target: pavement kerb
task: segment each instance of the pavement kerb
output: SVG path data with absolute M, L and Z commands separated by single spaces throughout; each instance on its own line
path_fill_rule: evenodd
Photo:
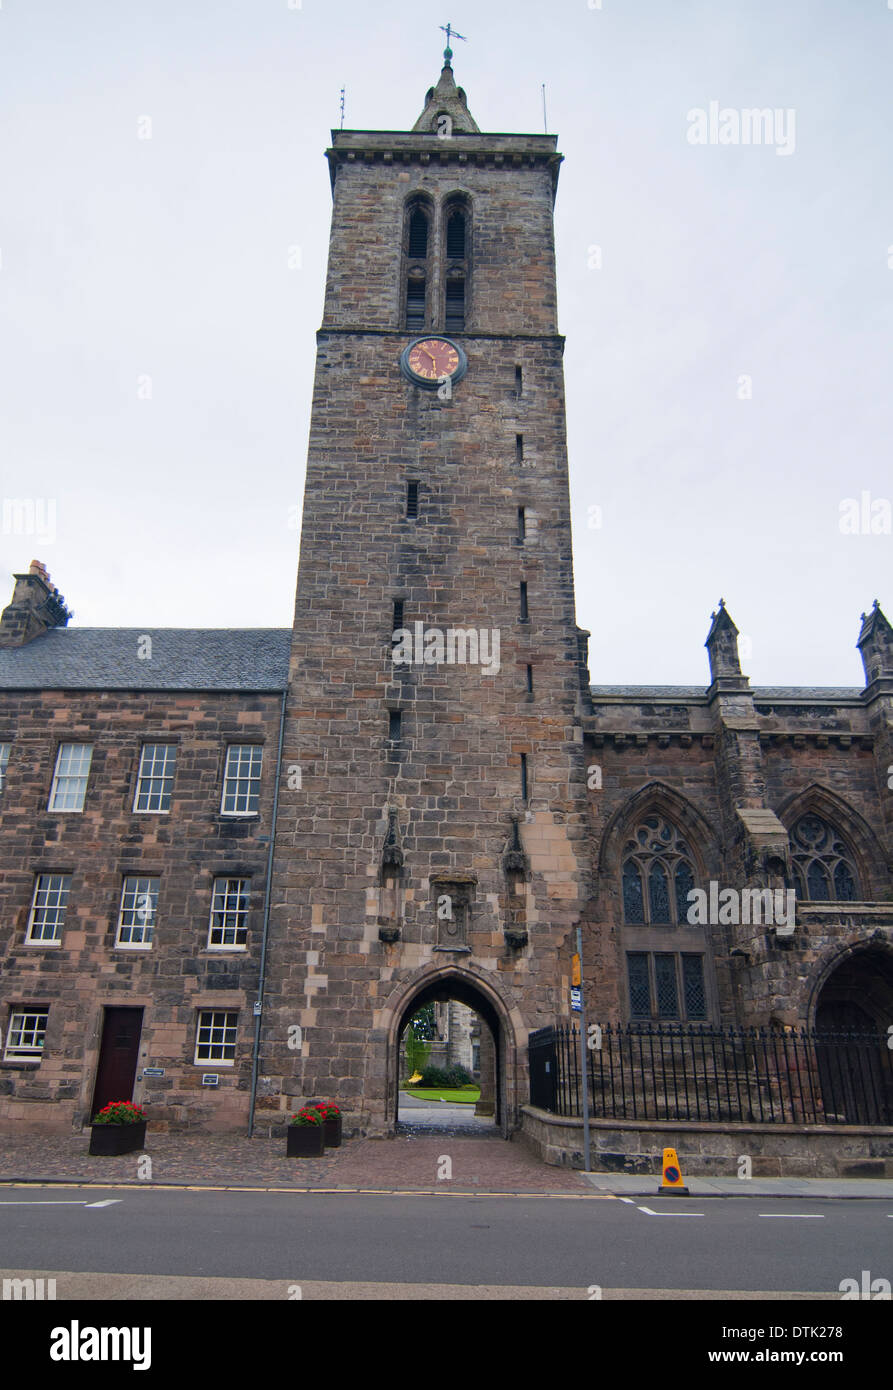
M 514 1190 L 451 1189 L 446 1187 L 410 1189 L 366 1189 L 354 1187 L 299 1187 L 175 1182 L 167 1183 L 147 1181 L 124 1182 L 54 1178 L 50 1179 L 26 1179 L 0 1178 L 0 1188 L 31 1188 L 61 1187 L 77 1189 L 118 1190 L 166 1190 L 224 1192 L 249 1192 L 312 1195 L 355 1195 L 460 1197 L 467 1198 L 523 1198 L 527 1199 L 614 1200 L 614 1194 L 584 1191 L 577 1192 L 565 1191 L 548 1193 Z
M 639 1191 L 624 1190 L 536 1192 L 525 1190 L 489 1190 L 457 1188 L 445 1184 L 436 1188 L 399 1189 L 395 1188 L 366 1189 L 348 1185 L 331 1187 L 273 1186 L 262 1184 L 240 1184 L 148 1181 L 142 1180 L 125 1182 L 96 1178 L 74 1178 L 0 1177 L 0 1187 L 35 1188 L 59 1187 L 76 1188 L 234 1192 L 292 1193 L 326 1195 L 346 1195 L 500 1197 L 539 1199 L 611 1200 L 625 1198 L 634 1202 L 670 1196 L 679 1201 L 703 1201 L 721 1199 L 747 1199 L 801 1201 L 828 1201 L 893 1200 L 891 1192 L 855 1193 L 822 1191 L 818 1193 L 763 1190 L 706 1192 L 691 1191 L 688 1195 L 662 1193 L 658 1188 Z

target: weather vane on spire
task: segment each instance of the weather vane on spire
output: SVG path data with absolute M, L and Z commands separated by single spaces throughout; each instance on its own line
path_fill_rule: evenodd
M 446 33 L 447 37 L 447 46 L 444 52 L 444 58 L 447 65 L 449 65 L 453 54 L 450 46 L 451 38 L 452 37 L 467 41 L 467 39 L 452 28 L 451 23 L 448 22 L 446 26 L 439 26 L 442 31 Z

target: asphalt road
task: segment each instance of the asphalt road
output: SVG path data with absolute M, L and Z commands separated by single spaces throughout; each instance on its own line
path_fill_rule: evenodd
M 614 1289 L 747 1291 L 839 1294 L 840 1282 L 869 1270 L 872 1278 L 893 1279 L 893 1202 L 871 1200 L 652 1199 L 489 1197 L 453 1196 L 213 1192 L 99 1187 L 0 1188 L 0 1270 L 24 1272 L 77 1271 L 275 1281 L 329 1281 L 336 1284 L 475 1285 L 537 1289 Z

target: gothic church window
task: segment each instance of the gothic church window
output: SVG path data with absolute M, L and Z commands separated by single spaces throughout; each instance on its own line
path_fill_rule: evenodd
M 797 894 L 802 899 L 817 901 L 855 901 L 859 899 L 858 880 L 850 851 L 833 826 L 815 813 L 808 813 L 798 820 L 791 831 L 790 840 Z
M 622 890 L 624 923 L 628 925 L 674 925 L 686 923 L 689 906 L 688 894 L 695 885 L 691 853 L 686 843 L 672 824 L 656 813 L 642 819 L 625 846 L 622 869 Z
M 695 953 L 645 952 L 628 952 L 626 956 L 630 1019 L 635 1022 L 697 1022 L 707 1020 L 707 1008 L 703 956 Z

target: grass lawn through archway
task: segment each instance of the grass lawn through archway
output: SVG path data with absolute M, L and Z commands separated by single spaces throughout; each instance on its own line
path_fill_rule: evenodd
M 468 1086 L 461 1088 L 422 1088 L 408 1084 L 404 1082 L 401 1089 L 407 1094 L 422 1100 L 459 1102 L 465 1104 L 474 1104 L 480 1099 L 480 1089 L 476 1086 Z

